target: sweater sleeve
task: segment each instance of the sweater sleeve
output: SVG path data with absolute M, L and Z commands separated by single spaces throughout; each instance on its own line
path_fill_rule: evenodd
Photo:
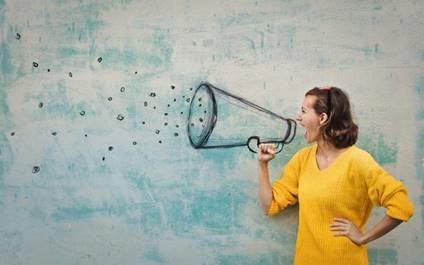
M 379 206 L 386 208 L 386 214 L 393 218 L 404 221 L 408 221 L 413 214 L 414 208 L 412 203 L 408 196 L 407 191 L 403 183 L 397 180 L 383 169 L 375 160 L 371 158 L 370 165 L 366 173 L 366 177 L 365 179 L 368 190 L 368 196 L 374 206 Z
M 298 180 L 300 172 L 301 161 L 300 154 L 296 153 L 289 162 L 285 166 L 280 178 L 274 182 L 272 186 L 272 190 L 273 196 L 272 201 L 267 213 L 268 216 L 276 215 L 289 205 L 293 205 L 297 203 L 298 187 Z

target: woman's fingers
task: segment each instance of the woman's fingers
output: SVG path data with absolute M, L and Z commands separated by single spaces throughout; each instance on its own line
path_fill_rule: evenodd
M 274 154 L 276 153 L 275 146 L 274 144 L 260 144 L 259 147 L 262 153 L 269 154 Z

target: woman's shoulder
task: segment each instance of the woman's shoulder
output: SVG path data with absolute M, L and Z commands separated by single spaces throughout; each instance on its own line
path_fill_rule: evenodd
M 349 151 L 350 160 L 362 166 L 378 165 L 377 164 L 377 163 L 373 157 L 369 152 L 362 148 L 355 145 L 354 145 L 350 147 L 350 153 Z

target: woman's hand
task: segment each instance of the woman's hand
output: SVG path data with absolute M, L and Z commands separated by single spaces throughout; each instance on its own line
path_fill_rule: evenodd
M 261 162 L 265 163 L 273 159 L 274 159 L 276 152 L 276 148 L 274 144 L 260 144 L 259 147 L 259 149 L 257 157 L 258 161 Z
M 351 241 L 357 245 L 359 245 L 363 244 L 363 235 L 359 229 L 350 221 L 346 219 L 342 218 L 334 218 L 333 221 L 334 221 L 330 226 L 330 230 L 333 232 L 334 236 L 343 236 L 348 237 Z

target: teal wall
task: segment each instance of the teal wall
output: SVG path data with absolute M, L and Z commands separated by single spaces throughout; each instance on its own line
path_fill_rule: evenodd
M 120 0 L 67 1 L 61 0 L 0 0 L 0 264 L 100 264 L 291 264 L 296 234 L 297 211 L 295 207 L 272 219 L 263 216 L 256 197 L 257 183 L 255 156 L 245 148 L 195 150 L 190 146 L 186 131 L 189 102 L 195 88 L 204 80 L 284 116 L 295 117 L 306 90 L 316 85 L 336 85 L 350 93 L 360 131 L 359 145 L 371 152 L 384 167 L 404 182 L 416 207 L 415 215 L 410 221 L 384 237 L 369 244 L 371 264 L 423 264 L 424 114 L 424 2 L 417 0 L 395 1 L 327 1 L 323 0 L 277 1 L 192 1 L 186 0 L 142 1 Z M 271 164 L 272 179 L 276 179 L 285 161 L 304 144 L 301 129 L 298 136 Z M 234 123 L 228 122 L 226 130 L 237 132 L 237 114 L 225 113 L 234 116 Z M 385 212 L 377 208 L 369 222 L 371 227 Z

